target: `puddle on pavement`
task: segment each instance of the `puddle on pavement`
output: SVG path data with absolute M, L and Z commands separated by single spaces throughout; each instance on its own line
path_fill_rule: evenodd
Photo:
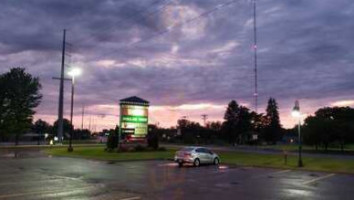
M 107 161 L 107 164 L 113 164 L 117 163 L 117 161 Z
M 319 177 L 319 175 L 314 173 L 310 173 L 312 174 L 309 174 L 309 176 L 314 177 Z

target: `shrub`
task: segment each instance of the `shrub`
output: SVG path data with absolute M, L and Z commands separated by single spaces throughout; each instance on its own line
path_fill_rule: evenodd
M 107 149 L 112 149 L 110 150 L 117 148 L 118 144 L 118 135 L 115 133 L 110 133 L 107 139 Z
M 151 133 L 148 133 L 147 138 L 148 147 L 150 147 L 154 149 L 155 150 L 157 150 L 159 146 L 159 141 L 158 134 L 153 132 L 149 132 Z
M 139 152 L 146 151 L 147 149 L 147 148 L 141 145 L 138 145 L 134 147 L 134 151 Z
M 165 151 L 168 150 L 164 147 L 160 147 L 156 150 L 161 151 Z

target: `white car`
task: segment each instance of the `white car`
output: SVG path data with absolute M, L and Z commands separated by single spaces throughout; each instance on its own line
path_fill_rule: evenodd
M 217 165 L 220 163 L 220 159 L 218 155 L 210 150 L 206 148 L 202 147 L 186 147 L 176 152 L 174 160 L 178 163 L 179 167 L 182 167 L 184 163 L 190 163 L 197 167 L 201 164 L 212 164 Z

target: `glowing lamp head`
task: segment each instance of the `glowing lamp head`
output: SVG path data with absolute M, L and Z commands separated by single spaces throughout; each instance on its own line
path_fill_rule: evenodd
M 300 111 L 296 110 L 293 110 L 291 114 L 292 114 L 293 117 L 297 118 L 301 116 L 301 115 Z
M 295 105 L 292 111 L 292 116 L 298 118 L 301 116 L 299 102 L 297 99 L 295 102 Z
M 68 75 L 74 77 L 79 76 L 82 72 L 80 68 L 72 68 L 68 73 Z

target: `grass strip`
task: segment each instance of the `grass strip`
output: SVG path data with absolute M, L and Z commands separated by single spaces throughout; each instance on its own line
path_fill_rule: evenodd
M 303 157 L 304 167 L 300 168 L 297 167 L 297 156 L 288 156 L 287 160 L 287 164 L 285 164 L 283 155 L 265 154 L 238 152 L 218 152 L 222 163 L 226 164 L 244 166 L 267 167 L 286 169 L 298 169 L 329 172 L 336 173 L 349 173 L 354 174 L 354 159 L 338 159 L 330 158 L 308 157 Z M 136 152 L 123 152 L 119 153 L 115 152 L 106 152 L 103 147 L 75 147 L 74 152 L 68 153 L 66 148 L 53 148 L 43 150 L 47 153 L 54 156 L 59 156 L 76 157 L 101 160 L 124 161 L 147 160 L 172 159 L 176 150 L 177 149 L 167 149 L 167 151 L 158 151 Z

